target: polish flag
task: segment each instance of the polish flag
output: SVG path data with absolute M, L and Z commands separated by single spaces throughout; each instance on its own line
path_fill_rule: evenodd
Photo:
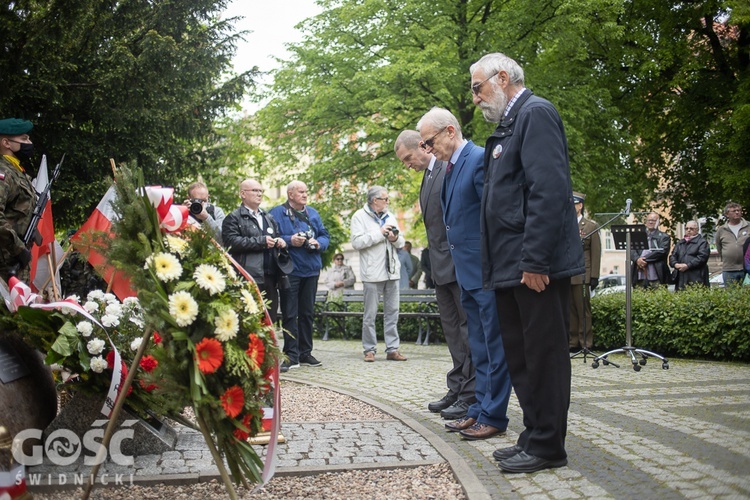
M 45 284 L 50 282 L 50 274 L 54 276 L 58 291 L 60 288 L 59 269 L 62 263 L 62 258 L 64 253 L 62 248 L 55 238 L 51 204 L 51 193 L 47 192 L 48 199 L 37 228 L 42 237 L 41 245 L 33 244 L 31 248 L 32 259 L 31 261 L 30 280 L 32 288 L 35 292 L 39 292 Z M 36 179 L 32 183 L 39 196 L 46 189 L 49 182 L 49 178 L 46 155 L 42 159 Z M 54 273 L 50 273 L 50 260 L 54 268 Z M 46 259 L 47 254 L 51 254 L 51 260 Z
M 96 232 L 110 234 L 112 223 L 120 218 L 114 210 L 112 203 L 116 198 L 115 186 L 111 186 L 88 219 L 71 238 L 71 242 L 78 251 L 88 255 L 88 261 L 110 286 L 112 291 L 120 301 L 137 294 L 132 288 L 128 277 L 120 271 L 116 271 L 96 249 L 82 241 L 82 235 L 90 233 L 89 239 Z

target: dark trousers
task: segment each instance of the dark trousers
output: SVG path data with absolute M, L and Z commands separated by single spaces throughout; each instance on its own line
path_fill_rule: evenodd
M 442 328 L 453 364 L 453 368 L 447 372 L 446 379 L 447 386 L 450 395 L 469 404 L 473 404 L 475 400 L 475 371 L 468 341 L 468 330 L 466 316 L 460 303 L 460 287 L 456 281 L 442 285 L 435 285 L 435 291 Z
M 281 291 L 282 324 L 284 331 L 284 344 L 283 351 L 289 358 L 291 364 L 295 364 L 310 355 L 313 347 L 312 333 L 313 329 L 313 319 L 315 298 L 319 276 L 301 277 L 289 275 L 289 288 Z
M 576 349 L 585 347 L 591 350 L 593 343 L 593 330 L 592 330 L 590 297 L 589 286 L 582 284 L 572 284 L 570 292 L 570 324 L 569 347 Z
M 493 292 L 481 289 L 469 290 L 461 288 L 461 303 L 466 314 L 468 331 L 468 337 L 472 359 L 475 369 L 475 394 L 477 402 L 469 407 L 467 416 L 474 418 L 479 422 L 505 431 L 508 425 L 507 408 L 512 388 L 502 340 L 500 335 L 501 327 L 498 320 L 498 313 Z
M 570 402 L 571 382 L 571 366 L 568 347 L 568 337 L 570 278 L 551 281 L 543 293 L 536 292 L 523 285 L 496 290 L 495 294 L 504 348 L 513 386 L 523 413 L 524 431 L 519 435 L 518 443 L 528 454 L 550 460 L 561 459 L 567 456 L 564 446 L 567 428 L 567 416 Z
M 258 284 L 258 287 L 261 292 L 265 292 L 265 297 L 269 302 L 268 313 L 273 324 L 275 324 L 277 320 L 279 304 L 279 296 L 277 286 L 277 279 L 276 275 L 264 274 L 264 284 Z

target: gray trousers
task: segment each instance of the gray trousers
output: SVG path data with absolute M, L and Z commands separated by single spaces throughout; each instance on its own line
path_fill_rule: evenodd
M 386 346 L 386 353 L 397 351 L 400 345 L 400 340 L 397 329 L 400 296 L 399 287 L 399 279 L 379 282 L 363 282 L 364 302 L 364 309 L 362 331 L 362 341 L 364 353 L 371 352 L 377 352 L 377 336 L 375 327 L 379 301 L 379 295 L 383 294 L 384 328 L 384 338 Z

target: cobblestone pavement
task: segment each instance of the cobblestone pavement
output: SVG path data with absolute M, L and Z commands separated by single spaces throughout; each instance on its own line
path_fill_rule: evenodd
M 491 456 L 494 449 L 513 445 L 521 429 L 521 413 L 514 395 L 509 406 L 510 424 L 506 435 L 483 441 L 465 441 L 443 429 L 444 420 L 426 410 L 427 403 L 445 395 L 445 373 L 451 367 L 446 346 L 402 344 L 400 351 L 410 359 L 405 362 L 386 361 L 381 351 L 375 363 L 364 363 L 359 341 L 332 340 L 315 342 L 314 355 L 323 362 L 323 367 L 303 367 L 282 375 L 282 379 L 321 386 L 353 396 L 388 412 L 393 418 L 382 420 L 332 422 L 284 422 L 281 429 L 288 442 L 278 446 L 279 474 L 327 472 L 357 468 L 389 468 L 449 462 L 470 499 L 499 498 L 561 499 L 566 498 L 750 498 L 750 403 L 750 365 L 670 360 L 670 370 L 662 370 L 660 360 L 651 361 L 637 373 L 625 358 L 609 357 L 622 367 L 602 366 L 595 370 L 581 359 L 573 359 L 573 386 L 567 441 L 569 466 L 533 474 L 507 475 L 500 472 Z M 197 432 L 180 427 L 177 448 L 159 455 L 138 456 L 132 468 L 106 463 L 101 467 L 112 483 L 119 473 L 123 485 L 134 480 L 190 482 L 218 477 L 202 438 Z M 68 472 L 70 485 L 75 474 L 88 473 L 91 467 L 74 464 L 63 467 L 40 466 L 30 469 L 42 483 Z
M 403 343 L 400 351 L 410 359 L 405 362 L 386 361 L 384 352 L 378 353 L 376 363 L 363 363 L 360 342 L 335 340 L 315 343 L 314 355 L 324 363 L 320 368 L 303 368 L 289 372 L 288 379 L 336 388 L 402 410 L 404 415 L 438 436 L 469 466 L 470 470 L 457 473 L 472 497 L 553 499 L 590 497 L 631 498 L 750 498 L 750 365 L 670 359 L 670 370 L 663 370 L 660 361 L 652 360 L 639 372 L 635 372 L 626 357 L 609 356 L 622 367 L 604 366 L 592 370 L 590 360 L 573 359 L 572 397 L 567 438 L 569 466 L 533 474 L 508 475 L 500 472 L 491 456 L 492 450 L 514 444 L 522 427 L 520 409 L 514 395 L 509 406 L 510 424 L 506 435 L 483 441 L 463 441 L 455 434 L 444 432 L 442 418 L 426 410 L 426 404 L 443 396 L 445 392 L 445 373 L 451 366 L 445 345 L 421 346 Z M 484 490 L 473 483 L 472 472 Z

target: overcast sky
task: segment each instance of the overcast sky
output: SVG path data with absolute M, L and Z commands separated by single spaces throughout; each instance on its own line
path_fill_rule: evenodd
M 245 18 L 235 24 L 237 31 L 252 31 L 246 37 L 246 41 L 239 44 L 234 59 L 234 67 L 237 72 L 247 71 L 256 65 L 262 71 L 267 71 L 278 68 L 272 56 L 280 57 L 286 59 L 288 55 L 284 43 L 301 41 L 301 33 L 293 28 L 298 23 L 321 12 L 321 8 L 315 4 L 315 0 L 234 0 L 225 11 L 225 17 L 241 16 Z

